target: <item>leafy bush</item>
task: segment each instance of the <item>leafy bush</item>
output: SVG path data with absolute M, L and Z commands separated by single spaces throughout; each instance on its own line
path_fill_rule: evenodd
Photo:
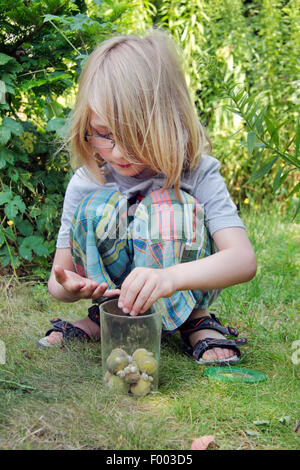
M 63 126 L 72 106 L 81 65 L 94 45 L 111 31 L 113 25 L 101 19 L 86 15 L 87 6 L 84 1 L 64 1 L 50 0 L 36 1 L 6 0 L 0 2 L 0 35 L 1 39 L 0 68 L 0 109 L 1 115 L 0 138 L 0 150 L 1 190 L 0 196 L 1 214 L 0 237 L 0 258 L 2 267 L 11 266 L 15 274 L 18 267 L 21 274 L 32 272 L 42 277 L 48 265 L 49 256 L 54 252 L 57 232 L 59 227 L 64 191 L 71 174 L 67 153 L 61 150 L 54 159 L 59 143 L 56 136 L 62 136 Z

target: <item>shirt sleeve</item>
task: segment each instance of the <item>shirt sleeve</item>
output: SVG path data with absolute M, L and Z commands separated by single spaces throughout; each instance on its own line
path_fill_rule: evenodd
M 237 208 L 230 196 L 227 188 L 224 179 L 219 172 L 220 162 L 216 159 L 210 156 L 203 156 L 201 161 L 199 175 L 194 190 L 194 196 L 203 207 L 205 214 L 205 219 L 208 224 L 210 234 L 212 235 L 218 230 L 233 227 L 240 227 L 245 229 L 244 224 L 237 212 Z
M 56 245 L 56 248 L 70 248 L 69 235 L 73 216 L 80 202 L 89 194 L 98 190 L 102 186 L 94 182 L 89 179 L 86 172 L 81 167 L 72 177 L 67 187 L 64 199 L 60 228 L 58 234 Z

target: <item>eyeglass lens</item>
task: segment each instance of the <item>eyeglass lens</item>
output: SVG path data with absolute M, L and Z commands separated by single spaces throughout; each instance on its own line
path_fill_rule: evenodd
M 102 136 L 89 136 L 87 135 L 86 137 L 91 146 L 105 149 L 113 149 L 114 145 L 114 141 L 110 139 L 101 137 Z

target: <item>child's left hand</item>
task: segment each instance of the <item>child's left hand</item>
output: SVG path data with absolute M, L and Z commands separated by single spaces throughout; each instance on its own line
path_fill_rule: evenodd
M 136 267 L 126 278 L 122 285 L 118 305 L 126 313 L 128 313 L 133 316 L 139 313 L 145 313 L 158 298 L 172 296 L 176 290 L 175 287 L 172 276 L 164 269 L 157 269 L 140 267 Z

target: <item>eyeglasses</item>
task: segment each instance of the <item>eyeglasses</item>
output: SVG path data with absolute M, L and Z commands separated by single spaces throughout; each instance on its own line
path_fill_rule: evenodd
M 91 135 L 86 132 L 84 136 L 84 140 L 90 144 L 92 146 L 96 148 L 103 149 L 108 149 L 112 150 L 115 146 L 115 141 L 107 136 L 108 135 Z

